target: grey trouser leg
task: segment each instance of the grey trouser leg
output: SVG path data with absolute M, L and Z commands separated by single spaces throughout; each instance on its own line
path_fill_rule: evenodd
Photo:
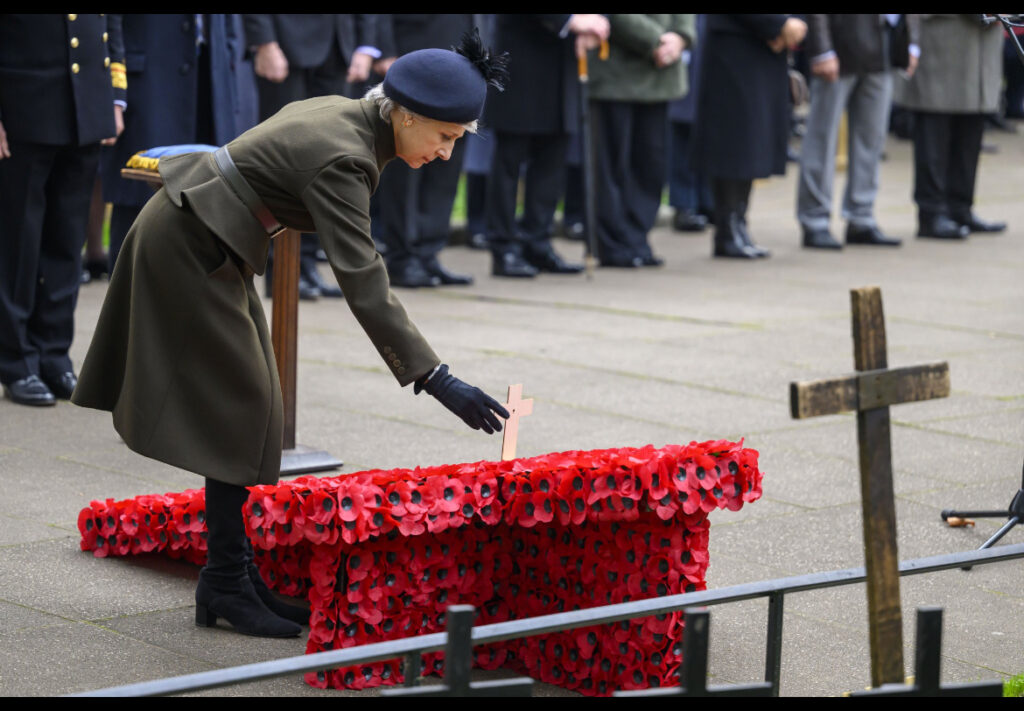
M 848 110 L 848 180 L 843 207 L 843 217 L 858 225 L 874 225 L 873 206 L 877 190 L 878 166 L 885 140 L 891 95 L 891 76 L 886 72 L 847 76 L 832 82 L 812 76 L 810 89 L 811 103 L 802 144 L 797 199 L 797 218 L 805 229 L 828 229 L 831 214 L 833 183 L 840 120 L 844 110 Z
M 870 227 L 876 225 L 873 211 L 878 189 L 879 167 L 887 136 L 888 120 L 891 107 L 892 77 L 890 71 L 859 75 L 856 84 L 847 101 L 849 137 L 847 180 L 842 209 L 843 218 L 859 227 Z

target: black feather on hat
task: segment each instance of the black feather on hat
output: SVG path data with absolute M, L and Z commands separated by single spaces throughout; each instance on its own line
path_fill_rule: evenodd
M 509 80 L 508 66 L 510 61 L 510 57 L 507 51 L 497 55 L 492 54 L 483 44 L 478 28 L 474 27 L 473 29 L 465 32 L 458 47 L 452 47 L 451 50 L 467 58 L 482 74 L 487 84 L 503 92 Z

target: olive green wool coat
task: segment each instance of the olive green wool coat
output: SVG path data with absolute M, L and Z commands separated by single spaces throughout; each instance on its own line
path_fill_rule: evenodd
M 71 402 L 112 412 L 114 426 L 131 450 L 213 479 L 244 486 L 275 483 L 279 475 L 283 433 L 282 398 L 264 310 L 253 283 L 253 275 L 265 272 L 270 237 L 218 172 L 212 153 L 194 153 L 161 159 L 159 169 L 165 185 L 148 201 L 126 238 Z M 331 95 L 293 103 L 227 145 L 239 171 L 283 226 L 317 233 L 350 309 L 400 384 L 406 386 L 441 362 L 390 290 L 386 269 L 370 235 L 369 201 L 385 164 L 395 156 L 394 131 L 368 102 Z

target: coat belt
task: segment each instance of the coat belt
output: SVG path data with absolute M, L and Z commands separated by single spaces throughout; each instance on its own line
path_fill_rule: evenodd
M 230 155 L 226 146 L 222 146 L 213 153 L 217 167 L 227 183 L 262 225 L 268 234 L 272 237 L 284 229 L 257 194 L 240 173 Z

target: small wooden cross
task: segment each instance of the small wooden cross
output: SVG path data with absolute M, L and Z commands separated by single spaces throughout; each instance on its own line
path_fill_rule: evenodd
M 679 670 L 680 682 L 679 687 L 666 687 L 643 690 L 614 692 L 613 697 L 635 697 L 666 696 L 701 697 L 720 696 L 769 697 L 773 695 L 773 683 L 768 681 L 742 685 L 707 686 L 707 673 L 710 614 L 706 609 L 696 608 L 689 608 L 684 611 L 684 633 L 682 662 Z
M 866 287 L 851 290 L 855 367 L 858 373 L 833 379 L 791 383 L 791 415 L 795 419 L 857 411 L 863 530 L 866 566 L 872 677 L 873 686 L 902 682 L 904 675 L 895 507 L 893 491 L 889 405 L 949 396 L 948 363 L 940 362 L 888 370 L 885 327 L 879 287 Z
M 942 625 L 942 609 L 934 607 L 918 608 L 917 621 L 915 663 L 915 676 L 912 684 L 885 684 L 877 688 L 861 692 L 851 692 L 850 697 L 873 696 L 921 696 L 925 697 L 958 696 L 1003 697 L 1003 680 L 979 682 L 941 686 L 940 676 Z
M 509 385 L 508 392 L 508 402 L 504 405 L 510 414 L 504 426 L 502 443 L 501 460 L 506 462 L 515 458 L 518 433 L 519 418 L 532 414 L 533 404 L 533 399 L 522 400 L 522 384 Z
M 472 625 L 476 614 L 473 605 L 450 605 L 446 611 L 447 641 L 445 655 L 444 685 L 408 686 L 418 680 L 407 677 L 405 687 L 381 690 L 381 697 L 488 697 L 499 696 L 528 697 L 532 695 L 533 680 L 525 677 L 483 682 L 471 682 L 471 670 L 473 659 Z

